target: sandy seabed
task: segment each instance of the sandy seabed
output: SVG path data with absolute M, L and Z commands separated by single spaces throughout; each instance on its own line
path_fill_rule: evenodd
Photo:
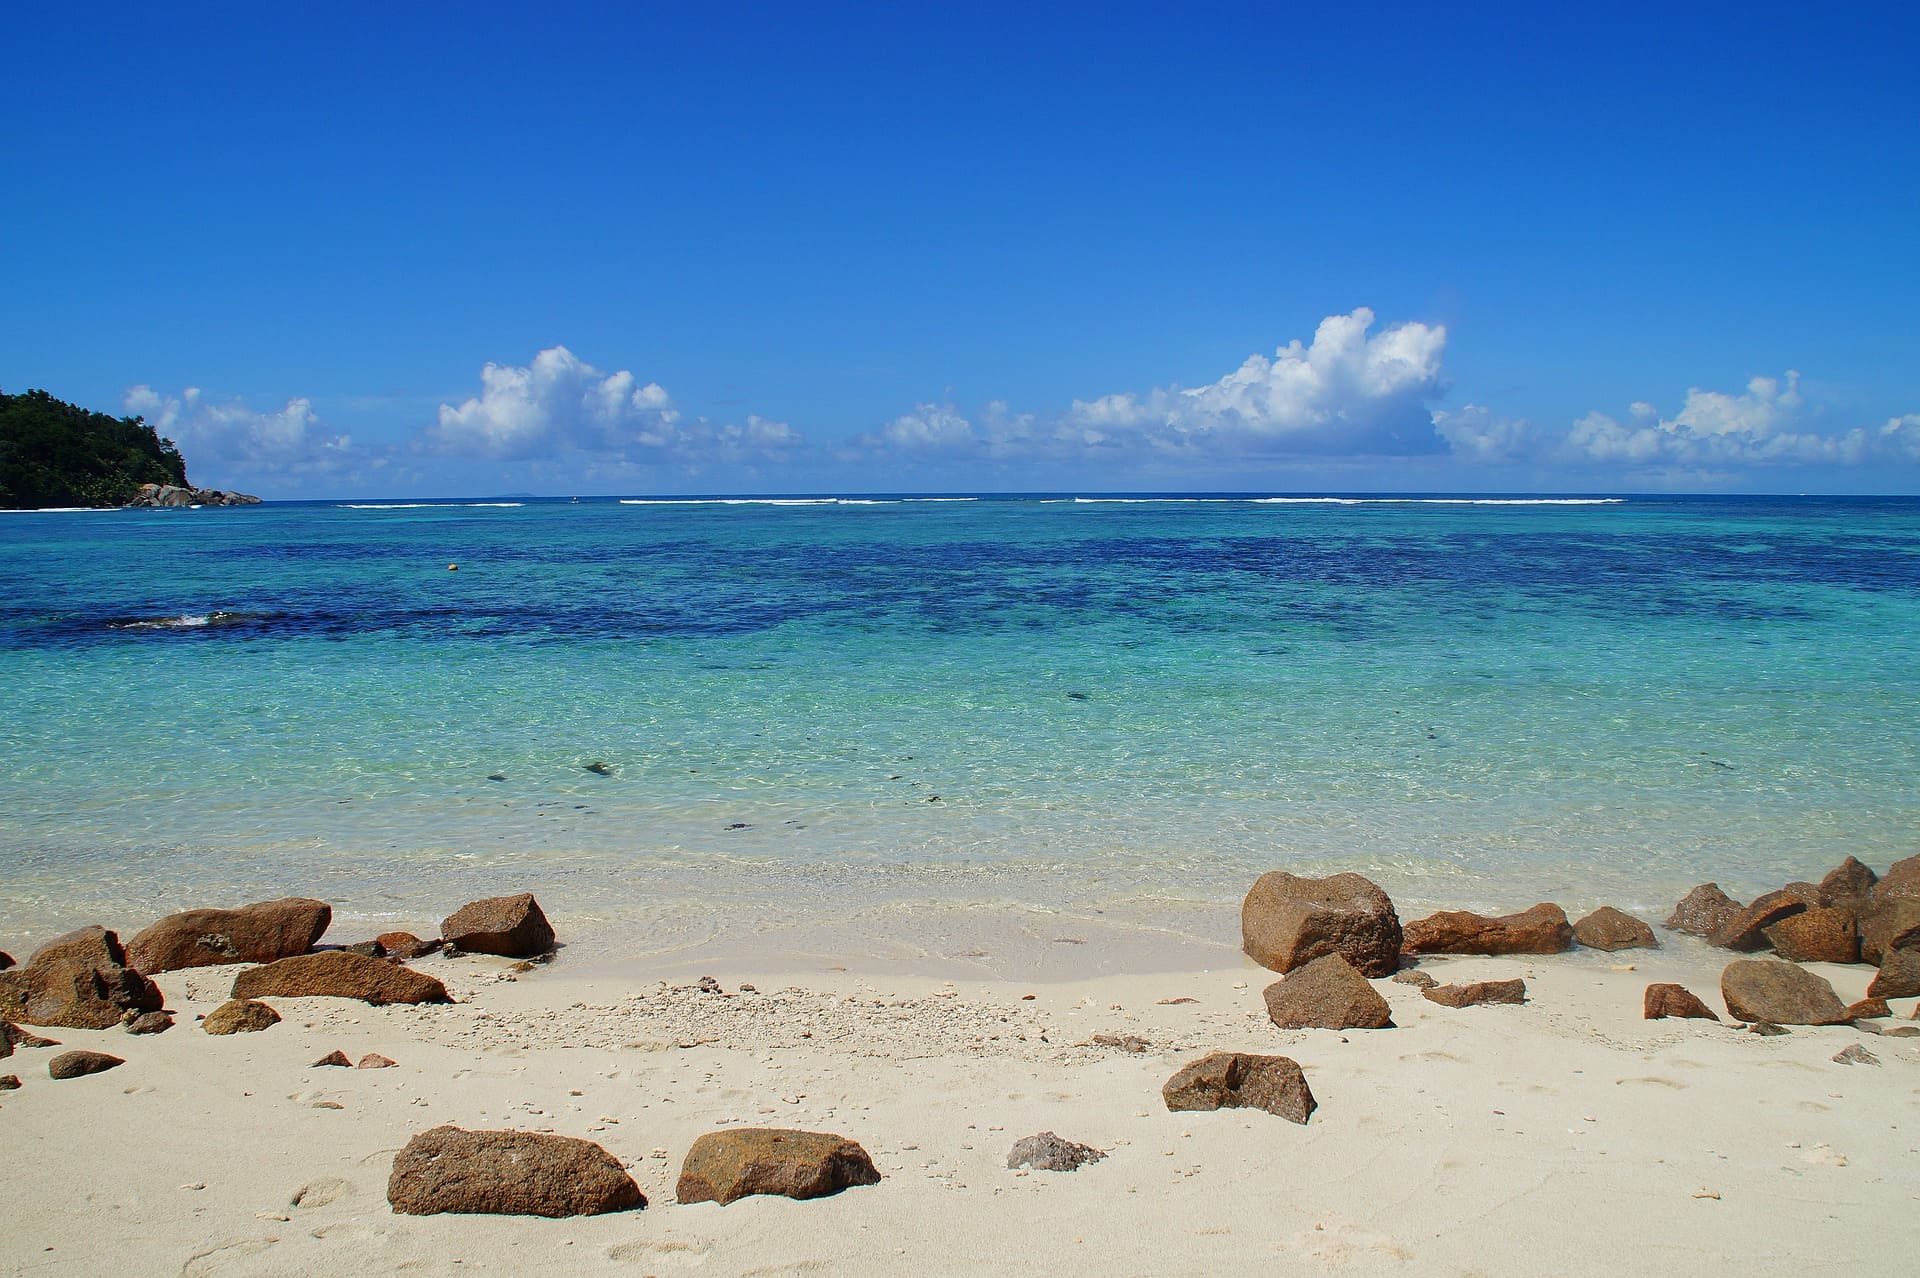
M 57 1083 L 46 1077 L 51 1049 L 19 1049 L 0 1066 L 25 1084 L 0 1098 L 0 1271 L 22 1274 L 949 1274 L 1083 1269 L 1109 1274 L 1320 1273 L 1895 1273 L 1920 1261 L 1920 1041 L 1836 1026 L 1762 1037 L 1703 1021 L 1643 1021 L 1641 995 L 1649 981 L 1680 981 L 1716 1007 L 1726 953 L 1669 933 L 1661 951 L 1421 960 L 1443 982 L 1524 976 L 1527 1004 L 1449 1009 L 1381 980 L 1397 1029 L 1284 1032 L 1270 1023 L 1259 995 L 1274 975 L 1223 948 L 1214 967 L 1125 974 L 1124 956 L 1076 950 L 1068 977 L 992 978 L 776 955 L 716 965 L 723 993 L 701 992 L 689 971 L 557 963 L 515 975 L 502 958 L 432 956 L 413 964 L 447 983 L 454 1005 L 377 1008 L 337 999 L 274 999 L 285 1020 L 261 1033 L 208 1037 L 194 1021 L 226 1000 L 236 968 L 200 968 L 157 977 L 179 1024 L 160 1036 L 48 1029 L 47 1037 L 127 1058 L 114 1071 Z M 440 1125 L 555 1132 L 597 1141 L 627 1165 L 651 1204 L 639 1211 L 575 1219 L 395 1215 L 384 1197 L 394 1155 L 415 1133 Z M 824 1200 L 677 1204 L 679 1162 L 698 1134 L 731 1125 L 829 1130 L 862 1143 L 884 1179 Z M 1182 1063 L 1216 1049 L 1284 1054 L 1300 1062 L 1320 1107 L 1303 1127 L 1255 1110 L 1168 1112 L 1159 1088 Z M 1013 1141 L 1047 1129 L 1109 1155 L 1070 1174 L 1007 1169 Z M 1810 964 L 1848 1001 L 1862 996 L 1874 969 Z M 391 1057 L 391 1069 L 314 1068 L 334 1050 Z M 1831 1059 L 1857 1041 L 1879 1058 L 1877 1067 Z M 1096 1043 L 1094 1037 L 1146 1040 L 1143 1051 Z M 1896 1000 L 1889 1027 L 1914 1014 L 1914 1000 Z

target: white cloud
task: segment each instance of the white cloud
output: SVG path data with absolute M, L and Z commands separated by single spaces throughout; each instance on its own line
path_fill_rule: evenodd
M 481 393 L 457 406 L 442 403 L 435 422 L 421 433 L 420 442 L 427 452 L 498 460 L 551 459 L 557 454 L 586 454 L 617 461 L 674 460 L 740 461 L 757 456 L 779 456 L 800 446 L 802 437 L 786 423 L 750 415 L 743 424 L 718 424 L 682 413 L 659 383 L 640 384 L 629 370 L 606 374 L 559 345 L 539 352 L 528 367 L 486 364 L 481 373 Z
M 1754 377 L 1738 395 L 1690 387 L 1680 410 L 1669 419 L 1645 402 L 1631 404 L 1626 422 L 1595 411 L 1576 421 L 1559 448 L 1558 460 L 1633 468 L 1668 467 L 1731 467 L 1803 464 L 1858 465 L 1902 444 L 1898 418 L 1877 435 L 1860 427 L 1836 434 L 1817 430 L 1817 416 L 1799 389 L 1799 372 L 1790 369 L 1782 378 Z
M 189 476 L 197 483 L 229 483 L 256 478 L 295 478 L 338 475 L 365 461 L 355 450 L 349 435 L 329 433 L 306 397 L 291 398 L 278 412 L 257 412 L 238 399 L 219 401 L 208 399 L 198 387 L 188 387 L 177 396 L 161 394 L 145 384 L 128 389 L 123 400 L 126 411 L 144 417 L 162 436 L 172 438 L 189 464 Z
M 1456 411 L 1436 410 L 1431 414 L 1435 430 L 1446 442 L 1454 455 L 1478 462 L 1500 462 L 1524 455 L 1536 445 L 1537 433 L 1528 420 L 1502 417 L 1481 405 L 1468 404 Z
M 1269 357 L 1256 354 L 1217 381 L 1189 389 L 1176 385 L 1074 401 L 1064 412 L 1050 417 L 1011 413 L 1004 403 L 991 403 L 975 422 L 949 404 L 923 404 L 854 442 L 865 448 L 915 453 L 1057 458 L 1129 452 L 1215 458 L 1254 455 L 1404 455 L 1441 451 L 1428 404 L 1443 392 L 1442 360 L 1446 339 L 1445 327 L 1408 322 L 1370 335 L 1375 316 L 1367 307 L 1323 319 L 1309 345 L 1295 340 Z

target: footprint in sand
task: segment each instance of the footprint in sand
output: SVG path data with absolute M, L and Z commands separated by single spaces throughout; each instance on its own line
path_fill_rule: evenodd
M 637 1240 L 615 1244 L 607 1249 L 606 1254 L 610 1260 L 623 1263 L 650 1264 L 664 1263 L 681 1266 L 693 1267 L 705 1264 L 710 1245 L 701 1241 L 684 1241 L 668 1239 L 652 1240 Z
M 251 1238 L 231 1238 L 189 1257 L 182 1267 L 182 1278 L 199 1278 L 203 1275 L 213 1275 L 228 1271 L 230 1267 L 238 1266 L 268 1250 L 273 1244 L 279 1241 L 277 1237 L 255 1237 Z
M 313 1181 L 296 1190 L 289 1200 L 289 1206 L 293 1208 L 310 1209 L 325 1207 L 350 1195 L 353 1191 L 352 1183 L 340 1177 L 328 1177 Z
M 1656 1076 L 1643 1076 L 1616 1080 L 1616 1086 L 1638 1085 L 1653 1086 L 1674 1090 L 1685 1090 L 1689 1085 L 1675 1080 Z

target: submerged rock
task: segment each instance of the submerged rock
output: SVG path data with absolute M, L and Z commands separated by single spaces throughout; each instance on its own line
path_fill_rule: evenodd
M 1584 946 L 1605 951 L 1615 951 L 1631 948 L 1659 948 L 1659 943 L 1647 923 L 1612 906 L 1603 906 L 1572 924 L 1575 939 Z
M 557 1218 L 588 1215 L 645 1207 L 647 1200 L 616 1158 L 594 1142 L 556 1135 L 515 1131 L 470 1131 L 444 1125 L 415 1136 L 395 1158 L 388 1184 L 388 1200 L 395 1212 L 417 1215 L 448 1213 L 524 1215 Z
M 441 931 L 446 944 L 464 951 L 523 958 L 545 953 L 554 947 L 555 933 L 531 892 L 472 901 L 442 922 Z
M 775 1195 L 808 1200 L 831 1195 L 850 1187 L 878 1184 L 882 1177 L 861 1145 L 839 1135 L 790 1129 L 742 1128 L 705 1133 L 696 1139 L 686 1155 L 675 1193 L 680 1204 L 712 1201 L 725 1205 L 750 1195 Z
M 1243 1107 L 1260 1109 L 1298 1124 L 1305 1124 L 1317 1105 L 1299 1065 L 1288 1057 L 1234 1052 L 1217 1052 L 1184 1065 L 1163 1086 L 1163 1099 L 1169 1111 L 1205 1111 Z
M 1489 955 L 1562 953 L 1571 947 L 1573 931 L 1562 908 L 1550 903 L 1540 903 L 1523 912 L 1494 918 L 1465 911 L 1443 911 L 1406 925 L 1405 947 L 1409 952 Z
M 149 974 L 205 966 L 235 963 L 266 963 L 307 952 L 325 932 L 332 918 L 329 904 L 309 898 L 285 898 L 231 909 L 207 908 L 190 910 L 164 917 L 135 936 L 129 946 L 133 966 Z
M 1341 954 L 1330 953 L 1294 970 L 1282 980 L 1269 985 L 1264 992 L 1264 1000 L 1273 1023 L 1281 1028 L 1358 1029 L 1390 1028 L 1393 1024 L 1388 1003 Z
M 1848 1019 L 1847 1008 L 1826 980 L 1791 963 L 1768 959 L 1734 961 L 1724 969 L 1721 982 L 1723 998 L 1731 1015 L 1738 1020 L 1783 1025 L 1823 1025 L 1844 1023 Z
M 1376 885 L 1359 874 L 1343 873 L 1316 879 L 1275 871 L 1260 875 L 1242 903 L 1243 951 L 1261 965 L 1284 974 L 1328 954 L 1339 954 L 1366 977 L 1385 977 L 1397 970 L 1402 942 L 1401 923 L 1389 897 Z
M 1088 1163 L 1105 1159 L 1105 1153 L 1096 1148 L 1065 1139 L 1049 1130 L 1018 1140 L 1010 1150 L 1006 1164 L 1010 1170 L 1025 1166 L 1044 1171 L 1071 1172 Z

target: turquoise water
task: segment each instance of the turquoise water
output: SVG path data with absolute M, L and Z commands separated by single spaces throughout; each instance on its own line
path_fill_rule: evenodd
M 1235 903 L 1253 874 L 1272 867 L 1369 872 L 1406 905 L 1620 904 L 1654 911 L 1706 877 L 1741 892 L 1820 872 L 1850 853 L 1876 865 L 1914 852 L 1920 755 L 1920 500 L 1638 498 L 1608 503 L 981 500 L 767 503 L 280 504 L 229 510 L 27 513 L 0 519 L 0 938 L 92 916 L 134 921 L 155 909 L 302 891 L 365 920 L 435 918 L 476 892 L 530 886 L 578 924 L 664 947 L 767 921 L 851 920 L 924 901 L 1146 919 Z

